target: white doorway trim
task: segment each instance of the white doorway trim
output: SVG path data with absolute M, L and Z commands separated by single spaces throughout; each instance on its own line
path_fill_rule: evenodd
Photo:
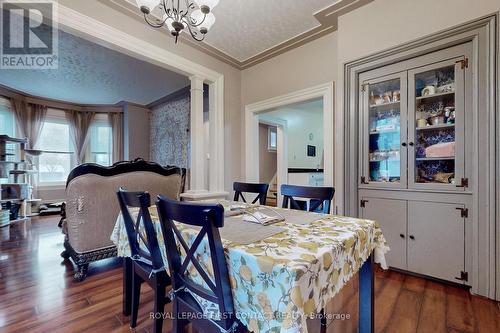
M 58 3 L 56 19 L 60 29 L 84 38 L 89 36 L 93 37 L 93 41 L 104 46 L 168 69 L 191 78 L 195 77 L 200 78 L 210 87 L 210 105 L 209 109 L 210 127 L 210 144 L 211 148 L 210 155 L 209 178 L 210 192 L 219 192 L 224 193 L 224 86 L 224 75 L 156 45 L 128 34 L 93 18 Z M 204 173 L 203 167 L 198 169 L 194 163 L 191 167 L 191 172 L 198 174 Z M 195 132 L 204 133 L 198 129 L 191 129 Z
M 276 169 L 277 177 L 277 204 L 280 208 L 282 204 L 281 185 L 288 183 L 288 124 L 286 120 L 283 120 L 272 117 L 268 117 L 264 114 L 258 115 L 259 123 L 268 124 L 266 125 L 276 126 L 277 130 L 277 171 Z M 257 181 L 261 180 L 260 179 L 259 175 L 257 175 Z M 257 167 L 259 168 L 259 164 Z
M 324 142 L 324 182 L 325 186 L 334 186 L 334 114 L 333 105 L 334 82 L 328 82 L 328 83 L 308 88 L 287 94 L 254 103 L 245 106 L 245 179 L 249 182 L 259 182 L 259 146 L 258 142 L 259 134 L 259 114 L 280 107 L 288 106 L 292 104 L 309 101 L 313 99 L 322 98 L 323 102 Z M 287 169 L 281 170 L 281 179 L 287 179 L 288 172 Z M 280 192 L 280 186 L 278 186 L 278 196 L 281 197 Z M 279 135 L 278 136 L 278 150 L 280 146 Z M 280 171 L 277 176 L 280 177 Z M 282 174 L 286 174 L 285 178 Z

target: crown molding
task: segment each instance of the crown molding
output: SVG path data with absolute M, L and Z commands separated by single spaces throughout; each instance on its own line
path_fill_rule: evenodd
M 240 60 L 206 43 L 194 41 L 185 35 L 179 36 L 179 41 L 232 66 L 240 70 L 246 69 L 286 52 L 310 42 L 333 32 L 337 30 L 338 24 L 338 17 L 370 3 L 375 0 L 340 0 L 334 4 L 323 9 L 313 14 L 318 21 L 320 25 L 295 36 L 258 54 L 244 60 Z M 132 4 L 124 0 L 96 0 L 132 18 L 140 21 L 144 20 L 138 9 Z M 173 38 L 165 29 L 159 29 L 162 33 L 170 38 Z

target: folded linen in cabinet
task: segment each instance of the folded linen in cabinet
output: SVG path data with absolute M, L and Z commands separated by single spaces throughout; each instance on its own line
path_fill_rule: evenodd
M 430 146 L 425 149 L 426 157 L 451 157 L 455 156 L 455 142 L 447 142 L 445 143 L 441 143 L 435 144 Z

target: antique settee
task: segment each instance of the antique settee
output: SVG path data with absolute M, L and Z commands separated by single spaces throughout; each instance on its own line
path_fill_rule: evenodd
M 111 242 L 110 237 L 120 210 L 116 193 L 120 187 L 135 191 L 148 191 L 154 199 L 159 193 L 173 199 L 178 199 L 183 189 L 185 178 L 185 169 L 171 166 L 164 167 L 158 164 L 139 159 L 131 162 L 119 162 L 110 167 L 105 167 L 95 164 L 83 164 L 75 168 L 68 177 L 66 185 L 66 199 L 61 226 L 65 235 L 64 246 L 65 250 L 60 254 L 65 260 L 71 258 L 78 268 L 74 276 L 75 280 L 82 281 L 86 278 L 89 263 L 106 258 L 115 257 L 117 253 L 115 245 Z

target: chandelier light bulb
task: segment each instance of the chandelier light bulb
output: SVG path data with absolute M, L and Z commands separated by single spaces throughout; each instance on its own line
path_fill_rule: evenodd
M 202 34 L 206 34 L 208 32 L 215 22 L 215 17 L 213 13 L 204 14 L 200 9 L 196 9 L 191 15 L 191 17 L 194 23 L 198 28 Z
M 204 6 L 208 7 L 211 11 L 219 2 L 219 0 L 194 0 L 194 2 L 196 2 L 200 8 Z
M 173 23 L 173 19 L 169 18 L 165 13 L 163 17 L 163 18 L 165 22 L 165 25 L 167 28 L 171 33 L 175 32 L 175 30 L 172 24 Z
M 204 21 L 203 22 L 199 27 L 201 33 L 206 34 L 211 28 L 215 22 L 215 18 L 214 14 L 210 12 L 210 13 L 207 14 Z
M 144 14 L 149 14 L 159 5 L 161 0 L 136 0 L 137 5 Z

